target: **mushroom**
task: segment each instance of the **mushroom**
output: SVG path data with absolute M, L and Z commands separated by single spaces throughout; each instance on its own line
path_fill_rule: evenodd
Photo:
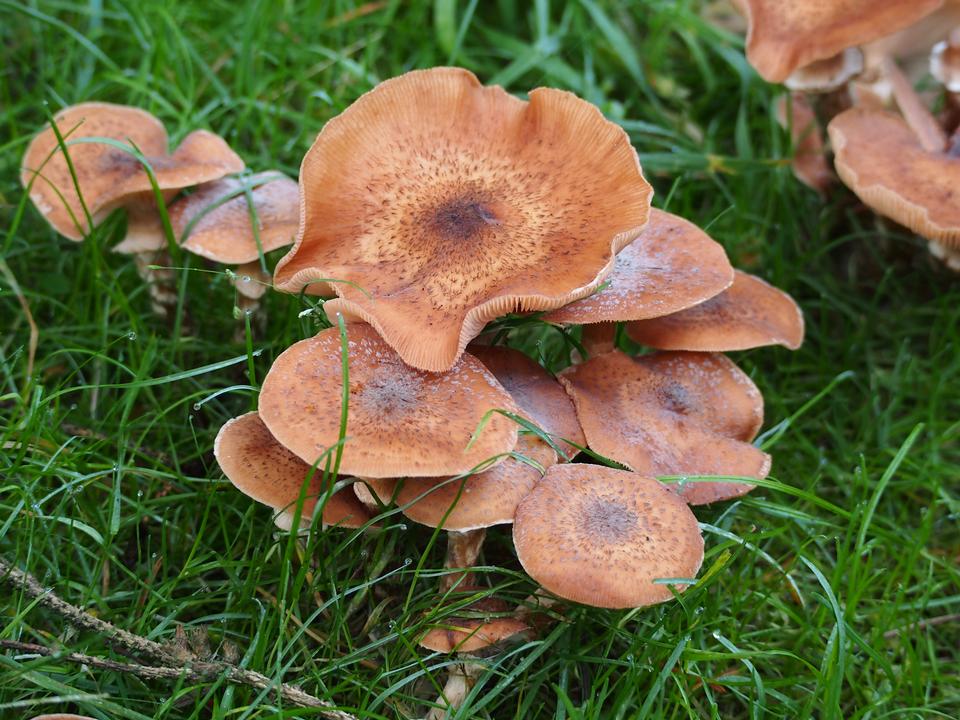
M 960 157 L 951 157 L 943 148 L 939 151 L 925 149 L 917 136 L 904 120 L 890 112 L 853 108 L 834 118 L 828 126 L 828 132 L 835 151 L 835 167 L 841 179 L 862 201 L 876 212 L 890 218 L 932 242 L 931 251 L 947 254 L 946 262 L 955 269 L 960 268 Z
M 633 358 L 615 350 L 566 369 L 558 376 L 573 399 L 590 449 L 642 475 L 657 476 L 673 475 L 688 476 L 709 475 L 763 478 L 769 473 L 771 458 L 749 443 L 762 423 L 762 397 L 753 382 L 723 355 L 703 353 L 659 353 Z M 673 487 L 687 502 L 698 505 L 724 500 L 748 493 L 754 486 L 746 482 L 685 480 Z
M 448 548 L 444 567 L 449 570 L 471 568 L 475 563 L 485 538 L 486 528 L 513 522 L 517 506 L 542 477 L 544 470 L 556 463 L 557 456 L 553 449 L 534 435 L 524 434 L 519 436 L 514 454 L 524 459 L 511 457 L 491 468 L 462 478 L 366 479 L 366 483 L 382 503 L 395 502 L 407 518 L 430 527 L 442 527 L 448 531 Z M 445 591 L 464 582 L 464 573 L 448 573 L 441 581 L 441 589 Z
M 935 44 L 932 49 L 929 60 L 929 67 L 931 75 L 944 86 L 947 97 L 948 110 L 947 115 L 948 129 L 953 132 L 947 153 L 954 157 L 960 156 L 960 27 L 954 29 L 947 39 Z
M 319 468 L 312 468 L 276 441 L 255 411 L 230 420 L 221 427 L 214 444 L 214 454 L 227 479 L 244 494 L 276 511 L 275 524 L 282 529 L 291 530 L 297 505 L 302 493 L 301 525 L 309 527 L 317 502 L 326 496 L 332 483 L 325 485 L 322 481 L 323 471 Z M 358 529 L 371 521 L 373 516 L 347 488 L 331 494 L 322 508 L 322 523 L 324 527 L 333 526 Z
M 547 433 L 554 440 L 564 456 L 561 461 L 572 459 L 586 443 L 571 400 L 556 379 L 542 367 L 520 351 L 502 346 L 486 346 L 472 345 L 469 349 L 470 354 L 479 359 L 504 387 L 521 409 L 521 415 Z
M 333 289 L 339 297 L 327 303 L 328 311 L 369 322 L 408 365 L 431 371 L 448 370 L 489 320 L 513 311 L 551 310 L 590 294 L 612 270 L 615 254 L 635 238 L 648 220 L 651 191 L 627 134 L 590 104 L 566 92 L 547 88 L 533 89 L 525 102 L 496 87 L 483 87 L 472 73 L 455 67 L 410 72 L 382 83 L 325 126 L 304 159 L 300 179 L 303 196 L 302 222 L 294 248 L 277 264 L 275 287 L 297 293 L 319 278 L 339 278 Z
M 136 207 L 135 225 L 143 219 L 155 201 L 149 173 L 134 155 L 109 143 L 96 141 L 100 137 L 134 146 L 149 162 L 157 185 L 167 199 L 183 188 L 211 181 L 242 170 L 245 164 L 219 136 L 203 130 L 194 131 L 187 135 L 175 151 L 169 155 L 167 133 L 160 121 L 149 113 L 136 108 L 106 103 L 92 102 L 68 107 L 55 115 L 54 122 L 68 146 L 69 165 L 52 127 L 47 127 L 31 141 L 24 156 L 21 169 L 21 180 L 36 207 L 57 232 L 72 240 L 80 240 L 113 209 Z M 149 273 L 149 264 L 159 258 L 165 245 L 142 247 L 138 268 L 141 274 Z M 70 166 L 77 177 L 75 185 Z
M 835 177 L 826 159 L 822 131 L 812 107 L 802 93 L 793 93 L 789 96 L 781 95 L 776 101 L 775 112 L 778 123 L 790 132 L 793 149 L 793 156 L 791 162 L 792 171 L 796 178 L 822 196 L 834 181 Z
M 755 276 L 737 270 L 734 282 L 728 289 L 700 304 L 675 314 L 629 323 L 626 327 L 627 335 L 638 343 L 663 350 L 718 351 L 741 350 L 776 344 L 795 350 L 802 344 L 804 333 L 804 322 L 801 310 L 790 296 Z
M 663 581 L 693 579 L 703 562 L 704 544 L 697 521 L 686 503 L 653 478 L 595 465 L 570 464 L 553 466 L 519 506 L 512 533 L 519 561 L 531 578 L 553 594 L 575 602 L 605 608 L 627 608 L 661 603 L 686 589 L 686 583 Z
M 356 477 L 444 476 L 467 472 L 488 459 L 510 452 L 517 443 L 517 424 L 493 410 L 518 413 L 519 409 L 506 391 L 477 359 L 465 353 L 450 371 L 440 375 L 410 368 L 368 325 L 347 324 L 349 374 L 347 418 L 339 472 Z M 339 442 L 343 375 L 340 332 L 335 326 L 291 346 L 277 358 L 263 381 L 258 412 L 272 435 L 285 447 L 310 465 L 335 451 Z
M 657 209 L 651 209 L 649 222 L 636 239 L 617 254 L 613 270 L 606 279 L 604 287 L 592 295 L 545 314 L 543 318 L 547 322 L 565 324 L 588 324 L 638 320 L 674 313 L 697 304 L 720 293 L 733 282 L 733 270 L 722 247 L 697 226 L 676 215 Z
M 898 0 L 818 0 L 811 2 L 784 2 L 780 0 L 746 0 L 745 4 L 749 25 L 746 49 L 748 60 L 767 82 L 783 82 L 798 69 L 816 62 L 834 58 L 849 48 L 864 44 L 907 27 L 936 10 L 943 4 L 943 0 L 915 0 L 909 3 Z

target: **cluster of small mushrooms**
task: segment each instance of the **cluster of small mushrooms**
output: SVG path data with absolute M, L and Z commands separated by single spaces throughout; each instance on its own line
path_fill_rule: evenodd
M 733 0 L 747 18 L 747 58 L 765 80 L 785 84 L 791 93 L 780 98 L 777 111 L 780 121 L 791 128 L 795 150 L 793 165 L 797 178 L 823 194 L 835 178 L 827 160 L 821 122 L 825 122 L 834 157 L 835 173 L 867 206 L 927 239 L 932 253 L 960 272 L 960 0 L 823 0 L 815 2 L 785 2 L 781 0 Z M 929 75 L 931 90 L 920 93 L 914 88 Z
M 225 475 L 242 492 L 274 509 L 276 524 L 379 530 L 378 517 L 394 504 L 408 519 L 449 533 L 441 595 L 477 591 L 479 581 L 473 572 L 488 527 L 511 524 L 519 564 L 543 589 L 519 609 L 492 597 L 470 605 L 462 621 L 446 622 L 418 640 L 438 652 L 474 653 L 511 636 L 534 632 L 536 607 L 562 599 L 610 609 L 666 602 L 694 581 L 703 559 L 704 542 L 691 506 L 739 497 L 770 472 L 771 458 L 753 444 L 763 419 L 763 398 L 751 379 L 721 352 L 777 344 L 796 349 L 803 339 L 803 318 L 792 298 L 753 275 L 733 270 L 722 247 L 694 224 L 651 206 L 652 191 L 626 133 L 587 102 L 557 89 L 537 88 L 523 101 L 459 68 L 433 68 L 385 81 L 326 124 L 302 162 L 295 247 L 277 264 L 272 283 L 278 290 L 319 296 L 332 326 L 280 353 L 262 383 L 258 410 L 228 421 L 216 437 L 215 454 Z M 148 158 L 160 190 L 171 195 L 193 186 L 195 190 L 169 202 L 169 215 L 180 246 L 222 262 L 253 263 L 285 236 L 291 224 L 287 180 L 258 183 L 255 176 L 228 178 L 244 165 L 219 138 L 199 130 L 169 156 L 162 125 L 140 110 L 88 103 L 57 115 L 86 206 L 72 188 L 62 142 L 48 129 L 29 147 L 23 175 L 39 208 L 58 230 L 72 239 L 113 208 L 127 207 L 130 231 L 122 247 L 151 258 L 168 247 L 144 165 L 114 144 L 76 141 L 100 136 L 134 144 Z M 488 322 L 516 312 L 580 338 L 574 364 L 555 377 L 523 352 L 485 341 Z M 617 324 L 628 337 L 652 350 L 635 357 L 616 348 Z M 260 223 L 259 243 L 251 231 L 249 195 L 236 190 L 249 187 Z M 467 670 L 451 679 L 447 700 L 470 683 Z M 208 149 L 199 157 L 189 149 L 200 139 Z
M 124 209 L 128 217 L 125 237 L 112 249 L 133 256 L 138 271 L 147 283 L 155 312 L 166 316 L 178 301 L 169 253 L 171 244 L 216 263 L 234 266 L 232 276 L 239 309 L 253 313 L 271 281 L 263 254 L 292 243 L 298 224 L 298 183 L 276 171 L 245 175 L 245 163 L 222 138 L 206 130 L 191 131 L 171 153 L 165 126 L 151 114 L 135 107 L 88 101 L 57 112 L 53 122 L 32 140 L 22 160 L 21 180 L 36 208 L 58 233 L 74 241 L 83 241 L 113 210 Z

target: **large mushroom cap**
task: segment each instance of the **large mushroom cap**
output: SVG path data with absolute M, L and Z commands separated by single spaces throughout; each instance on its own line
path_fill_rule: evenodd
M 762 416 L 757 388 L 729 361 L 718 356 L 701 353 L 669 353 L 632 358 L 619 351 L 612 351 L 565 370 L 559 377 L 575 403 L 589 448 L 643 475 L 711 475 L 762 478 L 770 471 L 770 457 L 746 441 L 756 431 Z M 674 488 L 691 504 L 705 504 L 748 493 L 753 486 L 747 483 L 703 481 L 685 483 Z
M 528 623 L 510 614 L 511 607 L 503 601 L 495 598 L 485 598 L 472 603 L 464 612 L 464 617 L 447 618 L 439 622 L 420 639 L 419 644 L 426 649 L 441 653 L 464 652 L 474 652 L 530 630 Z
M 556 379 L 542 367 L 520 351 L 502 346 L 477 346 L 470 347 L 470 353 L 479 359 L 504 387 L 521 409 L 523 416 L 548 433 L 569 459 L 579 452 L 578 446 L 583 447 L 586 442 L 571 400 Z M 575 445 L 558 442 L 566 439 Z
M 218 434 L 214 446 L 215 456 L 223 472 L 233 485 L 249 497 L 278 511 L 275 523 L 284 529 L 290 529 L 305 480 L 312 468 L 277 442 L 255 411 L 232 419 L 224 424 Z M 352 528 L 361 527 L 373 517 L 349 488 L 345 488 L 333 494 L 323 508 L 322 524 Z M 308 526 L 317 503 L 327 492 L 322 482 L 322 469 L 316 469 L 306 487 L 301 515 L 301 522 Z
M 173 190 L 212 180 L 243 169 L 244 163 L 217 135 L 204 131 L 196 131 L 187 136 L 172 156 L 168 155 L 166 131 L 159 120 L 143 110 L 125 106 L 93 102 L 72 106 L 57 113 L 54 119 L 68 146 L 68 151 L 77 176 L 75 185 L 53 129 L 48 127 L 35 137 L 28 147 L 22 162 L 21 181 L 25 187 L 31 183 L 30 198 L 57 232 L 73 240 L 80 240 L 89 229 L 77 191 L 78 186 L 88 209 L 95 221 L 130 198 L 149 193 L 152 188 L 149 177 L 142 164 L 131 154 L 106 143 L 70 143 L 81 138 L 106 138 L 135 145 L 149 161 L 161 190 Z
M 606 286 L 594 294 L 546 314 L 544 320 L 557 323 L 576 324 L 638 320 L 673 313 L 702 302 L 727 288 L 733 281 L 733 270 L 722 247 L 698 227 L 678 216 L 656 209 L 651 209 L 649 222 L 637 238 L 616 256 L 614 269 L 605 280 Z
M 785 0 L 746 0 L 749 28 L 747 43 L 747 58 L 763 78 L 770 82 L 782 82 L 797 68 L 838 54 L 848 47 L 859 45 L 893 33 L 915 22 L 940 7 L 944 0 L 809 0 L 792 2 Z
M 516 414 L 520 410 L 506 391 L 477 359 L 465 353 L 450 371 L 438 375 L 410 368 L 368 325 L 352 324 L 347 326 L 349 366 L 349 398 L 347 427 L 340 468 L 341 473 L 362 477 L 439 476 L 465 473 L 489 458 L 512 451 L 517 441 L 517 424 L 494 412 L 468 451 L 470 439 L 489 410 L 501 409 Z M 278 441 L 306 462 L 313 463 L 339 440 L 342 385 L 341 346 L 338 328 L 330 328 L 285 350 L 275 361 L 263 382 L 259 403 L 260 416 Z
M 388 502 L 392 497 L 408 518 L 420 524 L 462 532 L 513 522 L 517 506 L 543 476 L 541 470 L 526 462 L 512 457 L 490 469 L 459 480 L 429 478 L 408 478 L 396 489 L 396 481 L 372 480 L 368 481 L 382 502 Z M 556 453 L 543 441 L 531 435 L 521 435 L 514 452 L 536 463 L 545 470 L 556 463 Z
M 685 584 L 656 583 L 657 579 L 693 579 L 702 564 L 704 544 L 697 521 L 685 502 L 654 479 L 596 465 L 568 464 L 553 466 L 518 508 L 513 533 L 518 558 L 527 573 L 547 590 L 563 598 L 597 607 L 624 608 L 655 604 L 672 598 L 671 588 L 683 592 Z
M 182 246 L 193 253 L 217 262 L 232 264 L 250 263 L 259 259 L 261 249 L 265 253 L 292 243 L 299 223 L 299 190 L 296 182 L 276 172 L 264 172 L 244 178 L 227 178 L 204 184 L 194 193 L 176 201 L 169 208 L 171 224 L 177 239 L 185 238 Z M 243 187 L 249 187 L 258 224 L 256 236 L 253 228 L 250 208 Z M 257 235 L 261 243 L 258 249 Z
M 567 92 L 543 88 L 533 90 L 527 103 L 496 87 L 483 87 L 472 73 L 455 67 L 411 72 L 380 84 L 327 124 L 304 159 L 301 171 L 304 216 L 294 249 L 279 262 L 274 279 L 278 289 L 299 293 L 311 279 L 334 278 L 352 282 L 333 285 L 339 297 L 329 308 L 370 322 L 409 365 L 433 371 L 447 370 L 489 320 L 515 310 L 550 310 L 590 294 L 612 268 L 614 255 L 637 235 L 648 219 L 651 188 L 642 175 L 637 155 L 623 129 L 604 119 L 597 108 Z
M 737 270 L 733 284 L 725 291 L 698 305 L 674 314 L 626 324 L 626 333 L 636 342 L 659 349 L 716 352 L 743 350 L 762 346 L 778 344 L 794 350 L 802 344 L 804 333 L 804 320 L 800 308 L 789 295 L 752 275 Z
M 960 159 L 943 153 L 924 150 L 916 136 L 902 119 L 892 113 L 854 108 L 839 115 L 830 122 L 828 130 L 835 152 L 835 166 L 843 182 L 866 204 L 878 213 L 888 217 L 926 238 L 939 241 L 949 247 L 960 247 Z

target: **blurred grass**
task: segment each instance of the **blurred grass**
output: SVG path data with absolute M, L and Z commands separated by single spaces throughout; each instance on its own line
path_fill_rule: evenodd
M 274 531 L 269 512 L 231 489 L 211 457 L 212 438 L 223 421 L 254 406 L 257 383 L 281 349 L 316 330 L 295 297 L 269 296 L 269 331 L 253 340 L 252 377 L 245 345 L 234 342 L 231 285 L 221 273 L 185 272 L 194 328 L 179 335 L 149 313 L 149 299 L 130 262 L 108 251 L 123 233 L 123 217 L 113 217 L 82 245 L 59 239 L 26 202 L 18 181 L 19 157 L 49 109 L 93 99 L 139 105 L 163 118 L 174 140 L 199 126 L 222 133 L 254 169 L 278 168 L 292 175 L 320 126 L 379 80 L 416 67 L 455 62 L 519 94 L 540 84 L 567 88 L 594 102 L 630 133 L 657 192 L 655 203 L 707 227 L 737 263 L 792 293 L 805 309 L 809 336 L 802 350 L 761 349 L 736 357 L 766 393 L 768 428 L 778 426 L 772 481 L 740 501 L 698 509 L 709 547 L 701 582 L 677 602 L 632 613 L 573 608 L 541 638 L 491 657 L 460 718 L 697 718 L 954 718 L 960 715 L 960 621 L 921 624 L 960 613 L 960 352 L 960 282 L 930 259 L 920 241 L 875 220 L 839 187 L 823 202 L 789 175 L 787 141 L 770 116 L 774 93 L 747 68 L 737 36 L 705 23 L 695 2 L 346 2 L 0 2 L 0 248 L 39 326 L 35 373 L 27 377 L 28 323 L 9 281 L 0 280 L 0 551 L 77 606 L 160 642 L 172 639 L 177 623 L 204 630 L 219 655 L 237 652 L 243 665 L 332 699 L 360 717 L 421 717 L 453 660 L 417 649 L 418 634 L 456 609 L 435 610 L 444 538 L 391 516 L 382 533 L 315 532 L 304 545 Z M 269 696 L 224 684 L 160 683 L 10 653 L 0 656 L 0 718 L 71 709 L 101 718 L 309 717 L 313 711 L 277 706 Z M 115 656 L 98 637 L 72 630 L 2 585 L 0 636 Z M 503 529 L 491 531 L 480 573 L 491 593 L 517 602 L 531 592 Z M 804 414 L 799 408 L 827 390 Z

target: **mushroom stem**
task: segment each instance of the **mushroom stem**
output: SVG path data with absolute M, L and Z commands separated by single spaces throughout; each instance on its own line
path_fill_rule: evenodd
M 174 272 L 171 268 L 167 267 L 170 263 L 170 258 L 166 250 L 156 251 L 149 250 L 133 254 L 134 261 L 138 274 L 148 287 L 151 300 L 151 307 L 158 316 L 166 318 L 171 316 L 173 309 L 177 306 L 178 297 L 176 289 L 176 277 Z
M 934 116 L 925 105 L 907 78 L 896 64 L 889 58 L 885 58 L 882 64 L 884 75 L 889 79 L 894 99 L 907 123 L 916 135 L 925 151 L 940 153 L 944 151 L 947 145 L 947 137 Z
M 451 666 L 448 671 L 448 678 L 441 695 L 437 700 L 437 707 L 432 708 L 427 714 L 425 720 L 441 720 L 453 716 L 454 712 L 459 709 L 484 669 L 483 665 L 465 660 Z
M 448 531 L 448 541 L 446 557 L 444 565 L 445 569 L 466 568 L 472 567 L 475 563 L 482 547 L 486 533 L 486 528 L 463 531 Z M 473 584 L 465 571 L 445 574 L 440 581 L 440 592 L 446 593 L 456 586 L 463 588 L 469 587 Z
M 948 143 L 946 153 L 948 157 L 960 158 L 960 126 L 954 132 Z
M 612 351 L 615 347 L 617 324 L 612 322 L 603 322 L 583 325 L 582 329 L 581 344 L 587 353 L 588 358 L 608 352 Z

